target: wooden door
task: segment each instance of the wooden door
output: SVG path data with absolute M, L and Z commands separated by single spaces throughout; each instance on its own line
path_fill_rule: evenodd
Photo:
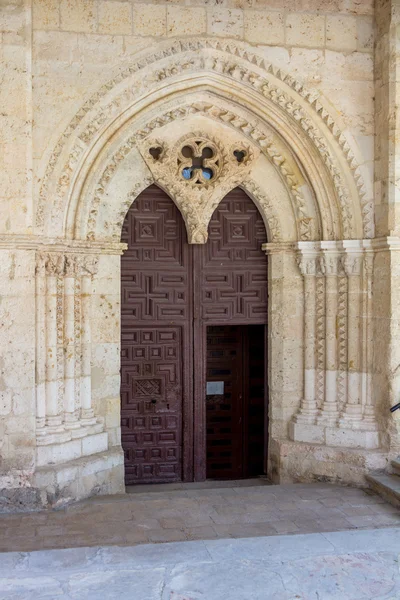
M 264 325 L 263 333 L 266 337 L 267 311 L 267 259 L 261 247 L 267 240 L 265 226 L 256 206 L 243 190 L 235 188 L 220 203 L 214 213 L 210 222 L 208 243 L 194 248 L 196 258 L 195 263 L 197 267 L 194 285 L 194 309 L 196 318 L 194 324 L 194 334 L 198 356 L 195 374 L 195 418 L 196 426 L 194 430 L 195 464 L 195 480 L 205 480 L 207 471 L 207 449 L 206 445 L 207 431 L 206 391 L 207 371 L 207 330 L 210 326 L 233 325 Z M 263 409 L 267 399 L 267 386 L 265 373 L 262 397 Z M 261 454 L 266 455 L 266 442 Z
M 265 334 L 263 325 L 250 325 L 232 326 L 207 326 L 206 409 L 206 479 L 236 479 L 261 475 L 264 471 L 265 431 L 265 416 L 266 410 L 265 395 L 264 342 Z
M 172 200 L 156 186 L 149 186 L 133 203 L 125 218 L 121 240 L 129 245 L 121 260 L 121 420 L 122 444 L 125 455 L 126 483 L 203 480 L 206 475 L 206 329 L 208 325 L 265 323 L 267 316 L 267 262 L 260 245 L 266 241 L 265 227 L 256 207 L 242 190 L 232 190 L 220 204 L 211 219 L 208 244 L 202 245 L 188 245 L 184 221 Z
M 207 479 L 237 479 L 243 477 L 243 411 L 244 407 L 243 384 L 243 332 L 241 327 L 235 326 L 212 326 L 207 328 L 206 404 L 206 462 L 207 466 L 206 475 Z
M 191 455 L 184 460 L 185 436 L 191 438 L 192 407 L 188 400 L 191 395 L 191 339 L 192 317 L 191 306 L 190 253 L 182 217 L 172 201 L 157 186 L 151 186 L 136 199 L 125 217 L 121 240 L 129 245 L 121 260 L 121 420 L 122 444 L 125 455 L 125 483 L 179 481 L 183 476 L 190 479 Z M 190 472 L 183 473 L 183 466 Z

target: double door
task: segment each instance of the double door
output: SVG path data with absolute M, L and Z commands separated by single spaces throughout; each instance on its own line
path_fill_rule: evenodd
M 121 240 L 129 245 L 121 260 L 121 420 L 122 444 L 125 455 L 125 476 L 127 485 L 135 483 L 202 480 L 208 477 L 224 477 L 211 469 L 209 461 L 210 438 L 208 434 L 207 407 L 208 340 L 207 327 L 217 326 L 262 325 L 264 340 L 267 314 L 267 262 L 261 246 L 266 240 L 265 227 L 256 207 L 242 190 L 236 189 L 229 193 L 216 210 L 210 223 L 208 244 L 189 246 L 182 217 L 171 199 L 155 185 L 144 191 L 131 206 L 125 218 Z M 241 472 L 225 473 L 225 478 L 243 476 L 243 457 Z M 235 454 L 234 461 L 236 470 L 240 466 Z

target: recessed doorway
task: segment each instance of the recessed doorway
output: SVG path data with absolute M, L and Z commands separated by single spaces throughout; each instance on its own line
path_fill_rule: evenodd
M 189 244 L 182 216 L 173 201 L 157 186 L 149 186 L 134 202 L 127 213 L 122 230 L 122 240 L 128 247 L 121 260 L 121 422 L 122 444 L 125 456 L 125 484 L 204 481 L 207 477 L 233 479 L 263 474 L 266 461 L 266 407 L 265 350 L 267 335 L 267 260 L 261 245 L 267 241 L 265 226 L 256 206 L 243 190 L 237 188 L 229 192 L 216 208 L 209 225 L 209 241 L 205 244 Z M 229 469 L 216 469 L 219 460 L 208 461 L 208 414 L 206 409 L 207 381 L 211 382 L 207 374 L 207 338 L 217 339 L 212 332 L 218 332 L 227 340 L 236 335 L 241 362 L 236 394 L 242 403 L 232 406 L 232 463 Z M 215 445 L 214 454 L 219 443 L 222 453 L 225 442 L 222 437 Z M 226 379 L 226 389 L 234 382 Z M 231 369 L 237 374 L 237 366 L 231 365 Z
M 207 479 L 236 479 L 254 477 L 264 473 L 266 403 L 265 402 L 265 336 L 264 325 L 249 325 L 239 326 L 223 325 L 207 327 L 206 407 L 206 450 L 207 458 L 206 475 Z

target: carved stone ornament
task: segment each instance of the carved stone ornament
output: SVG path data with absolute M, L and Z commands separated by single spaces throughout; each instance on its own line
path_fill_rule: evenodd
M 91 277 L 97 273 L 98 265 L 98 257 L 93 255 L 89 255 L 70 253 L 43 252 L 36 255 L 36 276 L 59 277 L 74 278 L 84 276 L 89 276 Z
M 189 243 L 203 244 L 207 242 L 209 221 L 220 200 L 232 189 L 241 184 L 248 175 L 254 160 L 261 152 L 255 147 L 244 143 L 238 136 L 236 144 L 225 145 L 223 141 L 203 130 L 188 133 L 177 140 L 173 139 L 174 130 L 166 125 L 166 129 L 157 131 L 157 138 L 152 136 L 153 127 L 151 122 L 145 131 L 138 132 L 138 138 L 143 140 L 138 145 L 139 150 L 155 181 L 168 193 L 180 210 L 186 225 Z M 162 160 L 155 160 L 149 149 L 162 146 L 164 152 Z
M 223 171 L 223 164 L 222 151 L 218 148 L 216 143 L 206 138 L 201 138 L 200 136 L 187 139 L 182 142 L 177 153 L 177 174 L 178 178 L 183 179 L 190 185 L 207 187 L 214 184 L 217 179 L 220 172 Z
M 325 272 L 325 266 L 323 262 L 322 257 L 318 256 L 309 256 L 301 255 L 297 257 L 297 262 L 302 276 L 322 276 Z
M 349 254 L 342 257 L 342 262 L 344 270 L 347 276 L 360 276 L 362 273 L 363 259 L 363 255 L 353 255 Z

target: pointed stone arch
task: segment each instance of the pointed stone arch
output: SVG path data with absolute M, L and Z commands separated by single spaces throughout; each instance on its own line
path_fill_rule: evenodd
M 359 239 L 373 236 L 373 216 L 371 196 L 362 166 L 358 165 L 356 144 L 331 116 L 326 102 L 315 93 L 308 92 L 302 84 L 268 64 L 247 45 L 239 42 L 199 39 L 191 42 L 178 40 L 160 43 L 156 51 L 141 53 L 129 67 L 117 73 L 84 104 L 61 137 L 53 150 L 44 175 L 37 205 L 36 224 L 38 232 L 74 239 L 107 238 L 107 231 L 96 231 L 98 212 L 107 195 L 107 188 L 129 156 L 138 153 L 130 194 L 144 181 L 155 179 L 138 146 L 155 132 L 159 132 L 171 122 L 182 123 L 197 115 L 233 130 L 254 147 L 277 168 L 291 198 L 292 211 L 295 215 L 297 240 L 338 239 Z M 119 207 L 120 214 L 127 203 L 126 197 Z M 275 207 L 275 213 L 283 211 L 278 202 Z M 268 191 L 259 185 L 264 196 Z M 307 198 L 302 198 L 304 185 Z

